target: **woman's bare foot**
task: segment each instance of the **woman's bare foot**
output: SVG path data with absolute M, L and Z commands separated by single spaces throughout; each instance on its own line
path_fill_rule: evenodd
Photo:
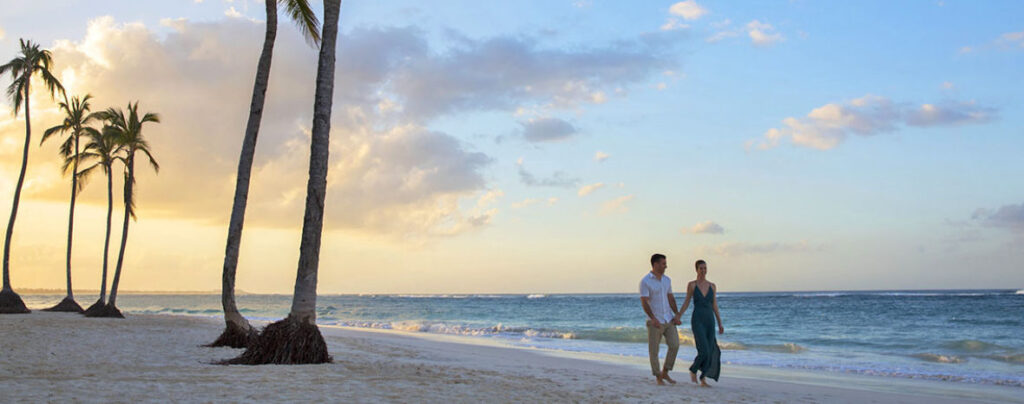
M 700 387 L 705 387 L 709 388 L 712 387 L 711 385 L 707 384 L 704 378 L 701 378 L 700 381 Z
M 665 384 L 662 377 L 659 375 L 657 376 L 656 377 L 657 385 L 665 385 Z
M 676 381 L 669 377 L 668 373 L 667 371 L 663 371 L 660 378 L 670 383 L 671 384 L 676 384 Z
M 690 373 L 691 379 L 691 381 L 696 384 L 698 383 L 697 376 L 697 374 L 692 372 Z

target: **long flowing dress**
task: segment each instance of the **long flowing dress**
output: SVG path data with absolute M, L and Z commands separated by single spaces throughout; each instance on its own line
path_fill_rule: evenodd
M 704 295 L 696 284 L 693 298 L 694 308 L 691 319 L 691 327 L 697 351 L 697 356 L 689 369 L 691 373 L 701 372 L 701 378 L 709 378 L 718 381 L 720 370 L 720 350 L 717 343 L 715 321 L 713 306 L 715 291 L 709 284 L 708 294 Z

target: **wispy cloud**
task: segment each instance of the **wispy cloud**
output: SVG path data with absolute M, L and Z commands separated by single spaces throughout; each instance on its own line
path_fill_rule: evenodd
M 544 178 L 539 178 L 535 175 L 527 170 L 524 165 L 522 159 L 517 162 L 518 174 L 520 179 L 523 184 L 530 186 L 569 188 L 575 188 L 580 181 L 580 178 L 571 177 L 566 173 L 562 171 L 555 171 L 550 177 Z
M 700 5 L 694 0 L 685 0 L 687 1 L 678 2 L 669 7 L 669 11 L 672 15 L 681 17 L 687 20 L 695 20 L 707 14 L 708 10 Z
M 824 250 L 824 245 L 813 245 L 805 240 L 798 242 L 771 242 L 759 243 L 737 242 L 729 242 L 708 246 L 702 246 L 697 249 L 698 255 L 709 256 L 736 256 L 753 255 L 787 253 L 785 254 L 796 253 L 818 252 Z
M 593 157 L 594 161 L 601 163 L 611 157 L 611 155 L 607 153 L 601 151 L 597 151 Z
M 725 232 L 724 228 L 720 225 L 713 221 L 706 221 L 704 222 L 698 223 L 691 227 L 682 229 L 682 233 L 697 234 L 722 234 Z
M 1007 47 L 1020 49 L 1024 49 L 1024 31 L 1020 31 L 1018 32 L 1011 32 L 1002 34 L 996 41 L 997 44 Z
M 804 118 L 788 117 L 782 121 L 784 126 L 767 130 L 759 142 L 752 140 L 747 142 L 748 149 L 755 145 L 760 149 L 768 149 L 776 147 L 782 139 L 788 139 L 795 145 L 823 150 L 831 149 L 837 146 L 851 134 L 866 136 L 895 131 L 902 125 L 922 127 L 966 125 L 988 122 L 994 118 L 996 111 L 992 108 L 984 107 L 972 102 L 948 102 L 940 104 L 924 104 L 914 107 L 905 103 L 896 103 L 884 97 L 867 95 L 844 103 L 831 103 L 814 109 Z
M 782 34 L 776 32 L 775 28 L 770 24 L 761 22 L 757 20 L 753 20 L 746 25 L 747 34 L 755 45 L 764 46 L 771 45 L 784 40 Z
M 1004 228 L 1010 229 L 1016 231 L 1024 231 L 1024 203 L 1019 204 L 1013 204 L 1005 205 L 997 209 L 988 209 L 982 208 L 975 211 L 972 216 L 972 219 L 986 226 Z
M 625 213 L 629 211 L 629 206 L 626 205 L 634 199 L 634 195 L 630 194 L 630 195 L 623 196 L 607 201 L 602 204 L 601 213 L 604 215 L 608 215 L 621 213 Z
M 578 190 L 578 196 L 584 196 L 588 195 L 597 190 L 605 187 L 605 183 L 597 183 L 586 185 L 582 187 Z
M 523 128 L 523 135 L 526 140 L 532 142 L 552 142 L 565 140 L 571 137 L 578 132 L 577 128 L 567 121 L 557 118 L 536 118 L 520 123 Z

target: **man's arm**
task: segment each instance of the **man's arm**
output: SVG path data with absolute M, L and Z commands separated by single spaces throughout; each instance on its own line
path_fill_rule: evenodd
M 675 299 L 674 298 L 674 294 L 670 293 L 667 295 L 671 310 L 672 310 L 674 316 L 678 316 L 679 315 L 679 311 L 677 308 L 677 303 Z M 681 321 L 678 319 L 673 319 L 673 323 L 676 323 L 681 324 Z
M 651 308 L 649 304 L 649 297 L 643 297 L 642 295 L 641 299 L 643 308 L 648 317 L 651 324 L 657 327 L 661 327 L 660 321 L 655 317 Z

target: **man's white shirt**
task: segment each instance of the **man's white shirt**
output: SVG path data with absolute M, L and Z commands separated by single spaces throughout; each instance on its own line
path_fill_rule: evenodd
M 639 286 L 640 296 L 649 298 L 649 305 L 654 316 L 657 319 L 662 323 L 669 323 L 673 319 L 674 315 L 670 307 L 667 295 L 672 294 L 671 280 L 668 276 L 662 275 L 660 280 L 655 276 L 653 272 L 649 272 L 641 281 Z

